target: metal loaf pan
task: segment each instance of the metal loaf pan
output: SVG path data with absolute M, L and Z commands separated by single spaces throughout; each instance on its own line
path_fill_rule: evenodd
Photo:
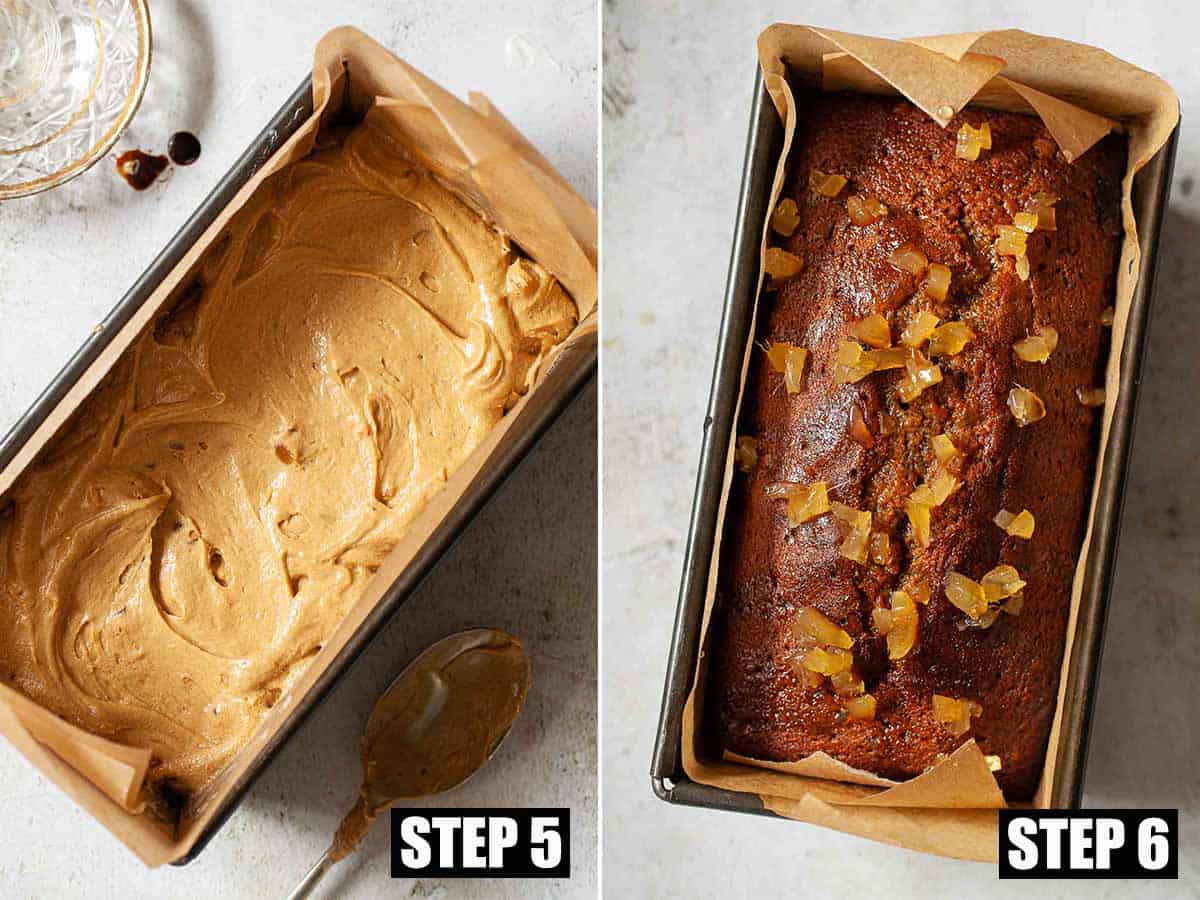
M 527 427 L 512 429 L 496 448 L 489 462 L 398 579 L 391 585 L 378 604 L 253 761 L 187 855 L 174 863 L 182 866 L 195 859 L 239 805 L 254 782 L 307 717 L 321 702 L 403 603 L 411 595 L 502 484 L 595 374 L 597 355 L 594 343 L 588 352 L 580 353 L 574 363 L 555 366 L 547 377 L 554 383 L 554 395 L 544 408 L 526 413 Z M 243 186 L 313 113 L 311 79 L 308 75 L 193 214 L 92 335 L 0 442 L 0 471 L 6 467 L 72 387 Z
M 784 129 L 757 71 L 737 217 L 711 389 L 703 431 L 701 453 L 675 623 L 651 771 L 652 788 L 661 799 L 671 803 L 768 815 L 757 795 L 728 791 L 693 782 L 683 770 L 680 753 L 683 710 L 695 676 L 701 635 L 701 621 L 715 538 L 724 466 L 733 429 L 741 367 L 757 291 L 759 243 L 775 167 L 782 145 Z M 1133 296 L 1122 354 L 1120 389 L 1101 472 L 1094 531 L 1071 658 L 1059 745 L 1060 755 L 1050 801 L 1054 808 L 1080 807 L 1113 567 L 1117 550 L 1126 477 L 1137 406 L 1142 357 L 1148 331 L 1157 260 L 1158 242 L 1168 199 L 1179 127 L 1166 144 L 1136 176 L 1132 196 L 1142 255 L 1141 277 Z

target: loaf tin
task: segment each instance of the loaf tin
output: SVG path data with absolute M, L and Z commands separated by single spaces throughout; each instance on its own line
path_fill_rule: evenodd
M 256 757 L 220 806 L 188 854 L 172 864 L 182 866 L 195 859 L 238 806 L 259 775 L 329 692 L 458 538 L 490 498 L 595 374 L 597 362 L 595 343 L 572 363 L 553 366 L 547 378 L 556 383 L 550 400 L 542 410 L 526 412 L 527 428 L 511 429 L 494 451 L 487 465 L 369 615 Z M 23 416 L 0 441 L 0 471 L 6 467 L 72 387 L 244 185 L 313 113 L 311 76 L 307 76 L 194 213 Z
M 742 363 L 758 289 L 760 240 L 775 168 L 783 143 L 783 126 L 757 71 L 739 203 L 710 395 L 704 424 L 698 474 L 655 748 L 651 765 L 651 784 L 657 796 L 670 803 L 774 816 L 756 795 L 731 791 L 692 782 L 683 769 L 680 750 L 683 712 L 696 672 L 704 604 L 718 524 L 717 517 L 730 438 L 733 433 Z M 1142 257 L 1141 276 L 1133 294 L 1121 360 L 1120 388 L 1101 471 L 1092 540 L 1072 650 L 1059 743 L 1059 759 L 1050 795 L 1053 808 L 1078 808 L 1081 803 L 1112 573 L 1116 557 L 1127 469 L 1135 422 L 1143 352 L 1148 332 L 1157 261 L 1157 246 L 1167 203 L 1179 130 L 1177 126 L 1167 143 L 1135 177 L 1132 195 Z

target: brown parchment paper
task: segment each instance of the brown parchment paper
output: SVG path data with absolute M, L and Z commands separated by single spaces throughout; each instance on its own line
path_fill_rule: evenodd
M 1104 457 L 1119 383 L 1119 365 L 1132 293 L 1139 277 L 1140 253 L 1131 201 L 1132 178 L 1166 142 L 1178 122 L 1179 100 L 1166 82 L 1097 48 L 1011 30 L 891 40 L 798 25 L 774 24 L 762 32 L 757 45 L 765 85 L 784 124 L 784 147 L 775 168 L 769 207 L 773 209 L 783 188 L 798 115 L 789 81 L 834 90 L 903 95 L 944 126 L 967 104 L 1039 115 L 1069 161 L 1077 158 L 1112 130 L 1127 135 L 1128 167 L 1122 182 L 1123 241 L 1117 280 L 1112 344 L 1106 372 L 1106 397 L 1098 457 Z M 996 809 L 1006 805 L 980 749 L 970 740 L 918 777 L 898 783 L 850 767 L 821 752 L 790 764 L 751 759 L 726 752 L 721 759 L 707 758 L 701 737 L 709 623 L 715 598 L 722 530 L 733 467 L 731 438 L 701 629 L 701 646 L 695 682 L 684 709 L 681 750 L 684 770 L 695 782 L 760 796 L 766 808 L 780 815 L 922 851 L 959 858 L 991 861 L 997 857 Z M 1043 773 L 1032 806 L 1047 807 L 1054 779 L 1069 663 L 1092 532 L 1100 474 L 1098 466 L 1086 532 L 1075 575 L 1057 702 Z M 754 316 L 747 336 L 738 401 L 740 407 L 757 322 Z M 767 248 L 767 228 L 763 222 L 760 250 Z
M 482 95 L 473 93 L 466 104 L 357 30 L 345 26 L 328 33 L 315 49 L 313 71 L 314 114 L 255 174 L 90 367 L 0 475 L 2 494 L 69 418 L 188 275 L 202 255 L 264 179 L 311 152 L 321 126 L 348 111 L 366 115 L 358 127 L 384 127 L 404 142 L 407 150 L 565 285 L 579 308 L 579 325 L 548 357 L 532 386 L 417 518 L 349 614 L 287 695 L 281 698 L 254 737 L 180 822 L 171 827 L 144 814 L 140 791 L 151 754 L 146 749 L 121 746 L 78 729 L 0 684 L 0 731 L 25 756 L 150 867 L 176 860 L 188 853 L 225 800 L 243 781 L 258 755 L 276 744 L 277 732 L 374 611 L 381 598 L 480 475 L 487 472 L 495 450 L 519 437 L 539 411 L 550 405 L 572 371 L 589 359 L 596 345 L 598 287 L 597 212 Z

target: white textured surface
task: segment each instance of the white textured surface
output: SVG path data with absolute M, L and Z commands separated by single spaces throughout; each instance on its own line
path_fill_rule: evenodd
M 418 650 L 444 634 L 479 623 L 508 629 L 525 638 L 534 659 L 535 685 L 525 712 L 502 750 L 481 775 L 441 802 L 452 805 L 572 807 L 572 880 L 393 883 L 387 873 L 388 824 L 380 821 L 360 853 L 329 876 L 329 896 L 593 896 L 596 882 L 595 603 L 595 389 L 589 388 L 504 488 L 250 792 L 244 804 L 197 861 L 185 869 L 146 870 L 4 742 L 0 745 L 0 894 L 6 897 L 282 897 L 323 849 L 358 787 L 358 735 L 376 695 Z M 193 129 L 204 145 L 200 161 L 142 195 L 127 189 L 108 160 L 57 191 L 0 205 L 0 432 L 13 423 L 174 233 L 311 67 L 311 50 L 325 30 L 353 23 L 460 95 L 480 89 L 594 202 L 596 194 L 596 39 L 594 2 L 364 2 L 344 6 L 311 0 L 193 2 L 154 0 L 155 54 L 146 102 L 118 149 L 139 145 L 161 153 L 172 130 Z
M 1192 42 L 1194 13 L 1150 4 L 1065 2 L 1019 5 L 978 2 L 721 3 L 608 1 L 605 6 L 605 335 L 603 428 L 604 532 L 604 886 L 609 896 L 990 897 L 1117 897 L 1133 895 L 1131 882 L 999 884 L 993 867 L 934 858 L 803 825 L 665 805 L 651 795 L 648 771 L 691 501 L 740 178 L 758 31 L 772 21 L 812 22 L 843 30 L 894 36 L 980 30 L 1000 23 L 1095 44 L 1166 77 L 1182 96 L 1185 113 L 1173 195 L 1162 242 L 1158 297 L 1149 345 L 1087 782 L 1087 806 L 1179 806 L 1184 839 L 1182 881 L 1138 884 L 1137 897 L 1198 896 L 1200 769 L 1197 765 L 1196 641 L 1200 628 L 1200 470 L 1196 468 L 1200 383 L 1194 348 L 1200 337 L 1200 263 L 1193 254 L 1200 235 L 1200 197 L 1192 192 L 1200 169 L 1199 80 Z

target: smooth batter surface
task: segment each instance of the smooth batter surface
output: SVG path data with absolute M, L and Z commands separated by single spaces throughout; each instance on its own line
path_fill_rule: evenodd
M 188 796 L 203 788 L 244 743 L 336 627 L 416 514 L 524 390 L 538 361 L 576 322 L 575 304 L 542 268 L 516 255 L 507 242 L 377 128 L 359 127 L 342 143 L 296 163 L 265 182 L 210 251 L 175 303 L 131 348 L 74 421 L 0 501 L 0 675 L 37 701 L 84 728 L 155 752 L 151 784 Z

